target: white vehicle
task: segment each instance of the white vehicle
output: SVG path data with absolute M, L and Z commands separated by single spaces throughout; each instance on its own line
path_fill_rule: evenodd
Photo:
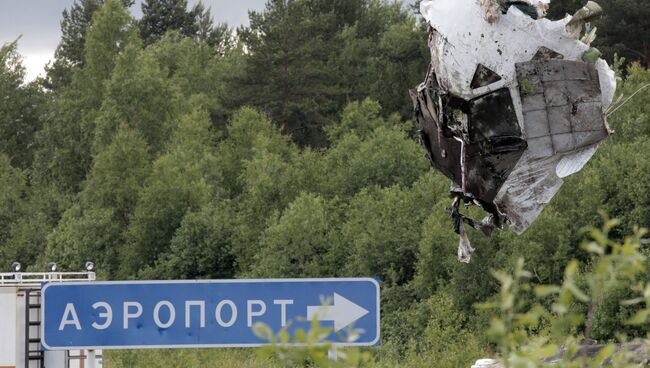
M 41 344 L 41 303 L 40 299 L 42 284 L 47 283 L 80 282 L 91 282 L 95 280 L 95 273 L 91 271 L 74 273 L 68 272 L 55 272 L 56 266 L 52 264 L 53 272 L 39 273 L 22 273 L 20 264 L 14 263 L 13 268 L 15 272 L 7 273 L 0 273 L 0 367 L 7 368 L 98 368 L 102 367 L 101 351 L 85 351 L 81 350 L 61 351 L 46 351 Z

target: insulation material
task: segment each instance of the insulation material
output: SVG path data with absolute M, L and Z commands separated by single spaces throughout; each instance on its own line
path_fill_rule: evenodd
M 467 0 L 424 0 L 421 4 L 421 13 L 431 26 L 429 41 L 432 61 L 426 80 L 412 94 L 421 139 L 432 165 L 452 180 L 454 207 L 448 211 L 454 219 L 455 229 L 460 236 L 459 258 L 466 262 L 473 251 L 463 228 L 466 224 L 489 234 L 492 228 L 502 228 L 506 222 L 514 232 L 522 233 L 532 224 L 563 184 L 563 178 L 581 170 L 591 158 L 599 145 L 610 133 L 604 113 L 612 101 L 616 87 L 614 73 L 604 60 L 598 59 L 592 63 L 584 62 L 599 51 L 588 46 L 594 31 L 588 32 L 581 42 L 577 39 L 584 25 L 602 12 L 596 3 L 590 2 L 574 16 L 554 22 L 543 18 L 549 1 Z M 462 215 L 458 210 L 461 201 L 481 206 L 489 215 L 479 222 Z

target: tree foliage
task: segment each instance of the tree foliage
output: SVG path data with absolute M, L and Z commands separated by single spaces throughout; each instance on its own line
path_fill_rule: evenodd
M 426 47 L 413 19 L 397 5 L 379 1 L 273 0 L 268 2 L 264 11 L 250 13 L 251 27 L 241 30 L 242 40 L 250 54 L 246 61 L 244 72 L 232 81 L 241 92 L 234 95 L 232 103 L 253 105 L 263 110 L 288 134 L 301 146 L 308 145 L 319 147 L 328 144 L 323 130 L 334 122 L 335 115 L 349 102 L 371 96 L 389 109 L 388 113 L 399 112 L 408 115 L 403 107 L 408 98 L 407 90 L 419 80 L 421 72 L 426 66 L 425 55 Z M 407 60 L 408 68 L 401 65 Z
M 3 45 L 0 49 L 0 97 L 2 101 L 0 105 L 0 151 L 10 157 L 13 166 L 25 169 L 31 167 L 36 146 L 36 134 L 41 129 L 48 99 L 46 95 L 39 89 L 37 83 L 25 83 L 25 69 L 22 64 L 21 56 L 17 52 L 18 39 L 14 42 Z
M 58 90 L 71 84 L 73 71 L 84 66 L 85 57 L 84 52 L 86 40 L 86 35 L 93 21 L 93 14 L 103 6 L 106 0 L 75 0 L 69 9 L 65 9 L 62 14 L 61 27 L 61 39 L 55 53 L 54 61 L 46 66 L 47 76 L 43 83 L 45 87 L 54 90 Z M 127 8 L 134 4 L 134 0 L 121 0 L 124 7 Z
M 189 10 L 187 0 L 144 0 L 141 5 L 143 15 L 139 22 L 141 36 L 145 44 L 152 44 L 159 40 L 168 32 L 174 31 L 183 36 L 213 47 L 215 52 L 224 52 L 231 44 L 230 30 L 226 24 L 214 24 L 210 8 L 206 8 L 200 1 Z
M 44 121 L 43 128 L 38 134 L 38 146 L 34 167 L 36 180 L 44 184 L 53 184 L 67 192 L 78 191 L 92 164 L 92 146 L 95 139 L 96 118 L 103 101 L 105 82 L 110 79 L 118 57 L 129 43 L 139 43 L 133 27 L 133 19 L 119 0 L 108 0 L 93 16 L 93 26 L 87 31 L 84 47 L 85 66 L 73 73 L 70 87 L 62 90 L 58 95 Z
M 22 198 L 26 189 L 26 185 L 24 175 L 21 171 L 12 167 L 7 156 L 0 153 L 0 182 L 3 188 L 0 198 L 0 230 L 0 244 L 6 244 L 9 239 L 9 230 L 11 226 L 16 220 L 22 211 L 23 202 Z

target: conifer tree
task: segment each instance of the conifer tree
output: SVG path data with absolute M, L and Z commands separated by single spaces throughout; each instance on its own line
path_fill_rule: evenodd
M 71 83 L 73 70 L 76 68 L 83 68 L 84 62 L 84 50 L 87 32 L 91 25 L 94 13 L 102 7 L 106 0 L 75 0 L 69 9 L 63 11 L 61 23 L 61 31 L 62 35 L 61 40 L 55 52 L 55 58 L 53 62 L 46 67 L 47 76 L 44 85 L 50 89 L 59 91 L 62 87 L 67 86 Z M 134 4 L 134 0 L 121 0 L 125 8 L 127 8 Z
M 250 54 L 246 61 L 246 72 L 243 80 L 237 80 L 241 94 L 237 103 L 250 103 L 266 112 L 281 127 L 283 132 L 293 137 L 296 142 L 302 145 L 324 145 L 326 141 L 321 129 L 331 122 L 329 117 L 335 110 L 334 100 L 341 93 L 334 79 L 335 73 L 327 62 L 333 34 L 327 30 L 332 27 L 330 14 L 314 13 L 308 1 L 296 0 L 270 0 L 267 4 L 264 12 L 250 12 L 250 28 L 242 31 L 242 38 Z
M 150 44 L 161 38 L 169 31 L 176 30 L 184 36 L 193 38 L 197 34 L 199 30 L 195 21 L 197 14 L 196 8 L 192 10 L 187 9 L 188 5 L 187 0 L 144 0 L 141 6 L 143 16 L 139 23 L 141 31 L 141 36 L 145 44 Z

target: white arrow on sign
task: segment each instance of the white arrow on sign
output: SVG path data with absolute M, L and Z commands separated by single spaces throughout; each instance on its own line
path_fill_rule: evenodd
M 369 313 L 369 311 L 363 308 L 340 295 L 334 292 L 334 303 L 330 306 L 308 306 L 307 315 L 307 319 L 311 320 L 315 317 L 323 321 L 334 321 L 335 332 L 337 332 L 348 326 L 357 320 Z

